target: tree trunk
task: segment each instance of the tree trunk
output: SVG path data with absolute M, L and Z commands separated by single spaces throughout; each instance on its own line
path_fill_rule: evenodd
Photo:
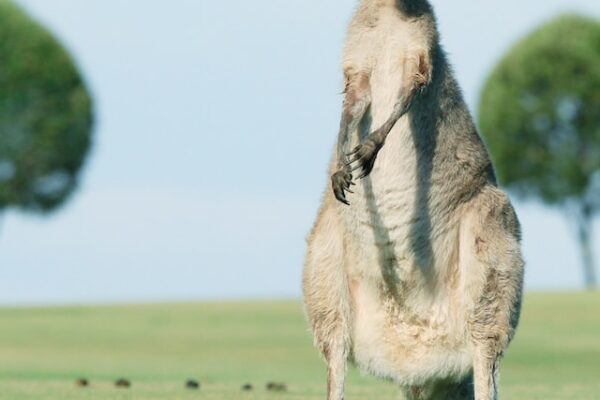
M 585 286 L 589 290 L 595 290 L 597 287 L 597 281 L 592 244 L 592 226 L 593 228 L 591 214 L 584 209 L 581 216 L 578 221 L 578 240 L 580 247 L 584 271 Z

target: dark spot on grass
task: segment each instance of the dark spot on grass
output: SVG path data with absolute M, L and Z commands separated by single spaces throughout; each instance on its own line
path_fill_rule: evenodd
M 186 388 L 195 390 L 200 388 L 200 383 L 197 381 L 192 379 L 188 379 L 186 383 Z
M 247 383 L 242 386 L 242 390 L 245 391 L 251 391 L 253 390 L 253 386 L 251 384 Z
M 89 386 L 89 382 L 88 379 L 84 378 L 80 378 L 76 380 L 76 386 L 81 387 L 85 387 Z
M 131 386 L 131 382 L 129 380 L 122 378 L 119 379 L 115 381 L 115 386 L 119 388 L 128 388 Z
M 268 382 L 266 386 L 267 390 L 270 391 L 279 392 L 283 392 L 287 391 L 287 386 L 283 383 L 272 382 Z

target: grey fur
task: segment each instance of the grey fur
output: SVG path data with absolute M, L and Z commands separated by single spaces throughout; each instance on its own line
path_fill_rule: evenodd
M 426 0 L 362 0 L 350 25 L 344 55 L 346 84 L 344 108 L 336 150 L 331 165 L 333 191 L 326 191 L 317 220 L 309 237 L 303 281 L 306 312 L 317 345 L 328 364 L 328 400 L 342 400 L 346 361 L 351 360 L 370 373 L 397 381 L 409 400 L 460 399 L 497 400 L 499 361 L 514 334 L 520 312 L 523 273 L 519 223 L 507 196 L 497 186 L 491 161 L 475 127 L 439 41 L 433 10 Z M 348 159 L 344 153 L 352 142 L 355 146 Z M 362 180 L 354 179 L 352 169 L 361 171 Z M 345 198 L 352 184 L 355 193 Z

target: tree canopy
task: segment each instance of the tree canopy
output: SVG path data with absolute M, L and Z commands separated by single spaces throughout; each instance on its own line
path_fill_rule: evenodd
M 597 286 L 592 243 L 592 218 L 600 209 L 600 23 L 593 19 L 575 15 L 564 15 L 543 26 L 515 45 L 492 72 L 483 90 L 479 107 L 479 125 L 494 158 L 500 182 L 521 196 L 540 199 L 547 204 L 562 206 L 576 230 L 582 256 L 585 281 L 589 289 Z
M 538 198 L 551 205 L 561 205 L 572 199 L 582 202 L 595 209 L 599 207 L 600 129 L 600 23 L 592 19 L 575 15 L 564 15 L 544 25 L 514 46 L 493 71 L 483 90 L 479 107 L 479 125 L 494 158 L 501 183 L 522 196 Z
M 28 16 L 25 12 L 8 0 L 0 0 L 0 210 L 13 207 L 34 211 L 50 211 L 63 203 L 77 185 L 79 172 L 89 151 L 93 121 L 91 98 L 74 62 L 67 52 L 48 31 Z

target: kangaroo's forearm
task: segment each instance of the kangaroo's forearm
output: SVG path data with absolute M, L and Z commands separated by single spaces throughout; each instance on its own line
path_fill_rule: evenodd
M 399 119 L 409 111 L 413 103 L 416 91 L 412 90 L 405 93 L 401 93 L 396 104 L 395 105 L 391 115 L 381 127 L 371 133 L 367 138 L 371 138 L 376 143 L 380 145 L 384 144 L 385 140 Z
M 371 103 L 370 82 L 370 76 L 365 72 L 345 71 L 345 77 L 346 83 L 344 91 L 345 95 L 339 134 L 337 144 L 337 165 L 339 169 L 343 169 L 347 165 L 348 161 L 346 154 L 348 150 L 347 147 L 350 135 L 356 131 L 367 110 Z
M 364 95 L 361 99 L 355 100 L 350 104 L 346 101 L 345 102 L 340 125 L 340 129 L 338 134 L 336 155 L 337 161 L 337 168 L 342 169 L 348 165 L 348 160 L 347 156 L 349 139 L 351 134 L 356 131 L 370 104 L 370 98 Z
M 346 192 L 352 193 L 350 188 L 353 184 L 350 169 L 349 160 L 346 154 L 350 135 L 356 131 L 367 110 L 371 103 L 370 78 L 367 72 L 345 71 L 346 82 L 344 103 L 337 144 L 336 159 L 336 165 L 337 169 L 333 174 L 331 178 L 333 192 L 337 200 L 348 205 L 349 203 L 346 198 Z

